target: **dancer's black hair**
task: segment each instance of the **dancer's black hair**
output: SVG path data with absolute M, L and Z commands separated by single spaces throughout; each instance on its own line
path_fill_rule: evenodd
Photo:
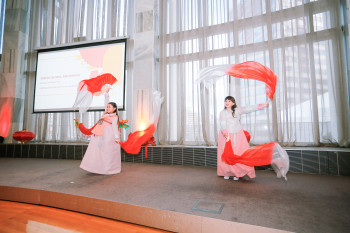
M 234 117 L 235 109 L 237 106 L 236 102 L 234 97 L 230 96 L 228 96 L 224 99 L 226 100 L 224 101 L 229 100 L 235 104 L 231 107 L 232 112 L 232 116 Z
M 118 114 L 118 108 L 116 103 L 114 102 L 109 102 L 108 104 L 112 105 L 113 107 L 114 109 L 115 107 L 115 111 L 112 113 L 116 113 L 117 116 Z

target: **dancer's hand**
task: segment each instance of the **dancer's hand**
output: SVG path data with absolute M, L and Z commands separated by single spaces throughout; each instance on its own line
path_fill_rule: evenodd
M 226 139 L 226 141 L 229 141 L 230 139 L 230 135 L 228 134 L 224 134 L 224 136 Z
M 112 87 L 110 84 L 106 84 L 102 86 L 104 87 L 101 88 L 101 92 L 106 94 L 107 93 L 109 92 Z
M 115 142 L 119 144 L 120 143 L 120 139 L 119 138 L 115 138 Z
M 261 110 L 269 106 L 269 101 L 267 101 L 267 102 L 262 104 L 262 103 L 257 105 L 259 111 L 260 110 Z

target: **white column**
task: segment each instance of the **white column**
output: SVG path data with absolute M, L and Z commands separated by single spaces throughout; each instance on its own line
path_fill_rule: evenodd
M 152 110 L 152 85 L 154 77 L 154 63 L 155 59 L 154 52 L 154 38 L 155 34 L 154 25 L 154 14 L 155 0 L 135 0 L 135 23 L 134 46 L 134 53 L 133 98 L 133 131 L 137 130 L 141 130 L 150 123 Z

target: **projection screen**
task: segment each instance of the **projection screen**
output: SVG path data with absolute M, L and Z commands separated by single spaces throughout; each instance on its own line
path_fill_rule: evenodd
M 102 74 L 109 73 L 113 75 L 117 80 L 109 92 L 110 97 L 110 101 L 116 102 L 119 110 L 124 110 L 125 106 L 125 68 L 126 46 L 126 39 L 118 39 L 120 40 L 107 41 L 95 43 L 75 45 L 64 47 L 37 49 L 37 65 L 35 83 L 33 113 L 54 112 L 72 112 L 77 93 L 78 85 L 80 81 L 94 78 Z M 104 110 L 104 95 L 94 96 L 89 111 L 94 110 Z

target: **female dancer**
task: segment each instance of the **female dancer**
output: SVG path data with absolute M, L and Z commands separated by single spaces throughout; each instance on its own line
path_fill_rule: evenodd
M 105 113 L 92 131 L 93 135 L 91 136 L 91 140 L 89 144 L 80 166 L 83 169 L 92 173 L 103 174 L 115 174 L 121 172 L 121 149 L 119 144 L 120 140 L 120 133 L 118 127 L 118 111 L 116 103 L 112 102 L 109 102 L 109 97 L 108 93 L 105 93 L 105 104 L 106 106 Z
M 234 154 L 239 156 L 249 149 L 249 145 L 241 124 L 240 121 L 241 114 L 249 113 L 255 111 L 264 109 L 269 104 L 259 104 L 255 106 L 245 107 L 237 107 L 235 99 L 231 96 L 227 96 L 225 99 L 225 109 L 220 112 L 220 125 L 221 129 L 218 138 L 217 165 L 217 175 L 222 176 L 227 180 L 232 175 L 234 180 L 237 180 L 246 175 L 251 178 L 255 178 L 255 171 L 254 167 L 238 163 L 234 165 L 228 165 L 222 161 L 221 157 L 224 151 L 226 141 L 231 140 L 231 142 Z

